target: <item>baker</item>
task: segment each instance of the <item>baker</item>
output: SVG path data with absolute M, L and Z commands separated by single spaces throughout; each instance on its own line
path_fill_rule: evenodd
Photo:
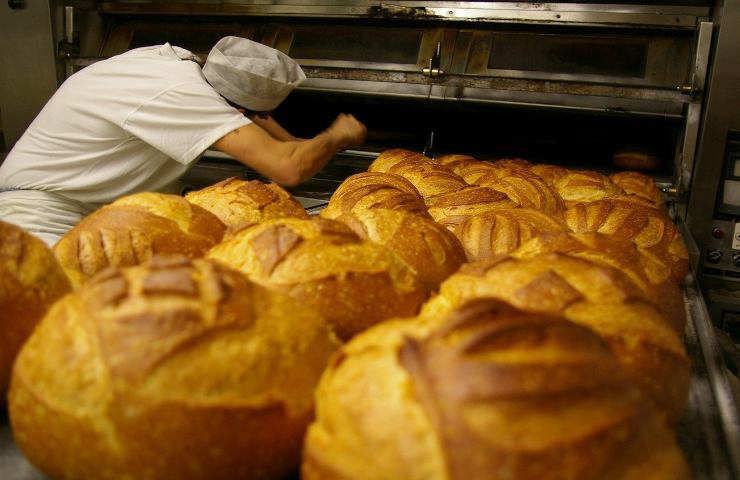
M 232 36 L 222 39 L 213 47 L 202 67 L 196 56 L 186 50 L 169 44 L 139 48 L 94 64 L 69 77 L 51 98 L 10 152 L 0 168 L 0 219 L 18 225 L 52 245 L 67 231 L 93 210 L 124 195 L 142 191 L 171 191 L 172 186 L 210 147 L 223 152 L 281 185 L 294 186 L 310 178 L 327 163 L 338 150 L 361 144 L 365 140 L 366 127 L 351 115 L 340 114 L 327 129 L 310 139 L 295 138 L 269 115 L 305 77 L 299 65 L 285 54 L 256 42 Z

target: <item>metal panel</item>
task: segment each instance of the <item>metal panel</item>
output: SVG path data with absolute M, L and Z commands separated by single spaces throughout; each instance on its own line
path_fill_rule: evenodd
M 52 38 L 52 28 L 49 2 L 26 0 L 24 8 L 10 9 L 7 2 L 0 3 L 0 87 L 0 111 L 5 145 L 8 151 L 22 134 L 57 88 L 54 42 Z

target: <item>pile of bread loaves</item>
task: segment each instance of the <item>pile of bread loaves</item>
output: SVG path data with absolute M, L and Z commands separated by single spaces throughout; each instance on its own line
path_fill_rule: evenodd
M 32 463 L 53 479 L 279 479 L 298 474 L 307 479 L 689 479 L 689 471 L 672 431 L 687 402 L 690 365 L 681 339 L 686 316 L 679 284 L 688 271 L 687 252 L 652 179 L 637 173 L 604 174 L 507 159 L 490 162 L 459 154 L 434 159 L 396 148 L 382 153 L 366 171 L 344 180 L 320 215 L 311 217 L 286 191 L 275 185 L 231 178 L 183 197 L 149 192 L 125 197 L 90 214 L 51 249 L 16 226 L 0 223 L 0 307 L 3 311 L 0 378 L 16 443 Z

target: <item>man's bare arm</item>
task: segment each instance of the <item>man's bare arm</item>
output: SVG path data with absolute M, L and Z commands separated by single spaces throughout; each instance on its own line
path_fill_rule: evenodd
M 330 160 L 338 150 L 361 144 L 365 140 L 366 128 L 351 115 L 340 114 L 328 129 L 313 138 L 305 140 L 283 140 L 276 138 L 257 124 L 251 124 L 237 129 L 226 135 L 213 144 L 214 148 L 230 155 L 245 165 L 255 170 L 279 184 L 286 186 L 295 186 L 310 178 Z

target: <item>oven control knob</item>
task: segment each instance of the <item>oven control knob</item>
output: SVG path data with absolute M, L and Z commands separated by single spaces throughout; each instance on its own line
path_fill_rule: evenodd
M 713 249 L 708 251 L 707 256 L 707 261 L 714 264 L 719 263 L 723 255 L 722 251 L 717 249 Z M 734 260 L 734 255 L 733 257 L 733 262 Z
M 14 10 L 19 9 L 23 9 L 25 6 L 25 1 L 23 0 L 8 0 L 8 3 L 7 1 L 9 7 Z
M 734 266 L 739 267 L 740 267 L 740 253 L 734 253 L 732 256 L 732 262 Z

